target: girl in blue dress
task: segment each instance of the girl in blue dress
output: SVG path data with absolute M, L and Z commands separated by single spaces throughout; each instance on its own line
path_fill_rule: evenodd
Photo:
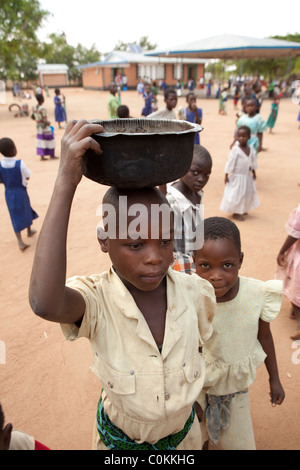
M 59 128 L 61 128 L 61 122 L 66 122 L 67 118 L 66 119 L 66 114 L 64 106 L 63 107 L 64 95 L 63 98 L 63 102 L 60 96 L 60 91 L 59 89 L 55 89 L 55 95 L 56 95 L 54 99 L 55 109 L 55 121 L 59 123 L 58 124 Z
M 21 235 L 21 231 L 27 228 L 27 236 L 31 238 L 37 231 L 31 228 L 33 220 L 37 218 L 38 214 L 31 208 L 26 186 L 31 173 L 22 160 L 16 160 L 17 151 L 14 142 L 8 138 L 2 138 L 0 141 L 0 152 L 3 156 L 0 163 L 0 183 L 3 183 L 5 187 L 5 198 L 10 215 L 12 224 L 18 241 L 18 245 L 21 251 L 23 251 L 30 246 L 24 243 Z
M 180 108 L 178 112 L 179 116 L 179 119 L 183 120 L 187 120 L 188 122 L 200 124 L 202 123 L 202 109 L 197 107 L 196 100 L 197 102 L 197 98 L 194 92 L 189 92 L 186 96 L 186 101 L 188 105 L 188 107 L 184 108 Z M 195 133 L 194 145 L 199 145 L 200 143 L 200 138 L 199 133 Z
M 142 96 L 145 102 L 145 105 L 142 110 L 141 115 L 144 117 L 146 117 L 153 112 L 153 108 L 152 106 L 154 99 L 153 93 L 151 92 L 151 88 L 150 84 L 146 84 L 144 90 L 143 94 Z

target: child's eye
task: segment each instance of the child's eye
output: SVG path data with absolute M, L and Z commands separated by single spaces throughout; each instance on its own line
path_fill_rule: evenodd
M 232 267 L 232 263 L 228 263 L 230 262 L 226 263 L 225 262 L 224 266 L 227 270 L 228 269 Z
M 204 269 L 205 269 L 209 268 L 209 264 L 207 263 L 201 263 L 199 266 Z
M 166 246 L 167 246 L 174 241 L 171 239 L 166 239 L 168 240 L 163 240 L 161 241 L 161 245 Z
M 197 176 L 201 173 L 198 171 L 194 171 L 192 170 L 190 171 L 193 176 Z
M 134 243 L 136 244 L 131 244 L 129 245 L 130 249 L 135 250 L 136 250 L 142 247 L 142 243 Z

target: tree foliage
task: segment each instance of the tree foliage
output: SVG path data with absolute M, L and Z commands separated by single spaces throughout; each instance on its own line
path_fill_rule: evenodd
M 8 78 L 19 78 L 22 60 L 27 60 L 29 53 L 33 59 L 38 57 L 38 49 L 39 42 L 36 33 L 41 26 L 44 19 L 48 16 L 49 12 L 40 8 L 39 0 L 0 0 L 0 77 L 5 79 Z
M 123 43 L 125 42 L 119 40 L 117 44 L 115 45 L 114 50 L 127 51 L 130 44 L 137 45 L 141 46 L 141 47 L 143 51 L 147 51 L 155 49 L 157 46 L 157 44 L 151 44 L 149 41 L 148 36 L 144 36 L 140 38 L 139 42 L 135 41 L 130 43 Z
M 93 44 L 92 49 L 87 49 L 80 44 L 75 47 L 68 44 L 65 34 L 55 34 L 53 33 L 49 35 L 50 42 L 44 42 L 41 47 L 40 52 L 40 57 L 44 59 L 49 64 L 57 63 L 66 64 L 69 68 L 68 74 L 70 79 L 81 79 L 81 73 L 75 66 L 91 62 L 95 62 L 100 60 L 100 54 Z
M 242 67 L 243 73 L 246 74 L 252 74 L 263 75 L 265 78 L 270 80 L 281 77 L 286 77 L 295 72 L 295 68 L 297 63 L 297 58 L 291 56 L 291 58 L 256 60 L 245 60 L 242 65 L 240 61 L 236 63 L 238 70 Z M 294 34 L 288 34 L 285 36 L 272 36 L 273 39 L 276 39 L 294 42 L 300 42 L 300 34 L 296 33 Z
M 226 65 L 233 64 L 236 66 L 236 74 L 241 75 L 253 75 L 264 76 L 265 80 L 270 80 L 278 78 L 286 78 L 294 74 L 300 74 L 300 57 L 292 57 L 290 58 L 276 59 L 246 60 L 226 61 Z M 210 64 L 206 67 L 206 71 L 210 71 L 216 78 L 220 79 L 225 77 L 225 75 L 230 75 L 230 73 L 224 71 L 224 61 L 220 61 L 215 63 Z M 300 36 L 299 32 L 294 34 L 289 34 L 285 36 L 273 36 L 274 39 L 284 40 L 294 42 L 300 42 Z
M 38 0 L 0 0 L 0 79 L 25 80 L 35 80 L 37 77 L 37 64 L 41 59 L 48 63 L 62 63 L 68 65 L 69 69 L 69 77 L 72 79 L 81 79 L 81 73 L 77 70 L 76 65 L 100 60 L 100 54 L 94 45 L 89 50 L 80 44 L 75 47 L 68 44 L 64 34 L 50 34 L 49 38 L 49 42 L 40 42 L 37 36 L 38 29 L 42 27 L 43 21 L 47 18 L 50 13 L 40 8 L 40 4 Z

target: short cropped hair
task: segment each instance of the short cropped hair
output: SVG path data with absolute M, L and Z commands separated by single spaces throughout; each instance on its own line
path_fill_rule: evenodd
M 173 88 L 167 88 L 165 92 L 164 93 L 164 98 L 165 100 L 170 96 L 168 95 L 175 94 L 177 97 L 177 93 L 175 89 Z
M 8 138 L 4 138 L 0 139 L 0 153 L 7 157 L 14 156 L 15 145 L 12 139 Z
M 245 125 L 242 126 L 241 126 L 237 129 L 237 133 L 239 130 L 243 130 L 247 132 L 250 138 L 251 134 L 251 131 L 249 127 Z
M 230 239 L 235 245 L 239 253 L 241 253 L 241 243 L 240 232 L 238 228 L 234 222 L 229 219 L 222 217 L 210 217 L 204 220 L 204 241 L 209 240 L 216 240 L 222 238 Z
M 212 166 L 212 158 L 210 154 L 206 148 L 201 145 L 197 144 L 195 144 L 194 147 L 193 155 L 193 159 L 198 158 L 200 158 L 204 160 L 209 164 Z
M 119 118 L 129 118 L 129 110 L 128 106 L 124 105 L 120 105 L 117 109 L 117 114 Z
M 195 93 L 191 91 L 187 93 L 186 97 L 186 101 L 188 101 L 188 98 L 191 96 L 195 96 L 195 98 L 197 98 Z
M 35 95 L 37 102 L 38 100 L 39 105 L 40 104 L 44 102 L 44 98 L 42 94 L 37 94 Z

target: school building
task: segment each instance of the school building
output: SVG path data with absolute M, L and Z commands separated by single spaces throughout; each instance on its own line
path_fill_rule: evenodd
M 78 66 L 82 73 L 82 81 L 84 89 L 96 89 L 103 90 L 107 89 L 110 82 L 114 80 L 116 76 L 122 76 L 127 83 L 127 89 L 136 89 L 139 78 L 140 79 L 151 82 L 156 81 L 158 86 L 163 80 L 167 86 L 175 86 L 178 80 L 187 84 L 190 78 L 194 80 L 194 86 L 198 84 L 200 79 L 204 78 L 205 64 L 206 60 L 189 58 L 166 58 L 146 56 L 141 52 L 112 51 L 101 61 Z
M 68 70 L 68 66 L 64 64 L 39 64 L 37 68 L 38 68 L 38 72 L 39 82 L 42 87 L 48 86 L 49 87 L 61 87 L 69 85 Z

